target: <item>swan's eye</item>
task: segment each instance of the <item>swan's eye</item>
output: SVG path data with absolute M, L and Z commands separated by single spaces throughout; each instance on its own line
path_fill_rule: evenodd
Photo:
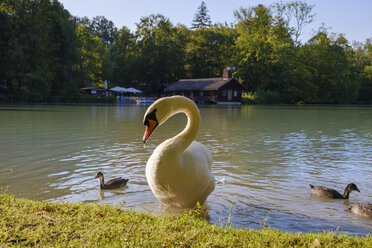
M 148 126 L 150 125 L 149 120 L 152 120 L 156 122 L 157 124 L 158 122 L 156 117 L 156 113 L 157 109 L 155 109 L 147 115 L 144 121 L 144 125 Z

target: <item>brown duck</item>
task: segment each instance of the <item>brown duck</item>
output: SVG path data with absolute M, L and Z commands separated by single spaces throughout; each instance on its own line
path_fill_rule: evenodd
M 360 191 L 357 186 L 353 183 L 351 183 L 346 186 L 346 187 L 343 194 L 341 194 L 337 191 L 333 189 L 322 186 L 315 186 L 311 184 L 310 185 L 312 192 L 313 195 L 324 198 L 333 199 L 349 199 L 349 195 L 351 191 L 356 191 L 360 192 Z
M 355 203 L 350 205 L 349 209 L 353 214 L 366 217 L 372 217 L 372 204 L 370 203 L 364 202 L 366 203 Z
M 105 183 L 104 180 L 104 176 L 102 172 L 98 172 L 95 177 L 95 179 L 99 179 L 100 185 L 100 189 L 115 189 L 119 188 L 124 187 L 126 186 L 129 179 L 122 179 L 121 177 L 113 179 L 110 180 Z

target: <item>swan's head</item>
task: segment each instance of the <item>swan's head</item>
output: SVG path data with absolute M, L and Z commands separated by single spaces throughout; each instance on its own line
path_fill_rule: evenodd
M 173 113 L 174 102 L 175 102 L 177 97 L 165 97 L 160 99 L 159 99 L 149 106 L 144 116 L 144 125 L 146 126 L 146 130 L 144 135 L 143 138 L 143 142 L 145 143 L 156 128 L 166 121 Z

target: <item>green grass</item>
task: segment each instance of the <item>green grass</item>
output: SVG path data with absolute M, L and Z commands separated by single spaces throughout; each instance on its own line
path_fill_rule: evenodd
M 186 213 L 180 217 L 173 217 L 169 216 L 157 217 L 147 214 L 105 205 L 76 203 L 53 203 L 19 199 L 3 192 L 0 196 L 0 247 L 372 247 L 372 236 L 361 237 L 330 233 L 298 233 L 294 234 L 266 228 L 260 231 L 230 227 L 220 227 L 210 224 L 202 218 L 197 217 L 199 211 L 193 211 Z

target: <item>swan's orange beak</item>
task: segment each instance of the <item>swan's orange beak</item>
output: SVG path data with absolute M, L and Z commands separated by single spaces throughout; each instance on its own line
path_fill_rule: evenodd
M 154 120 L 148 119 L 148 125 L 146 125 L 146 129 L 143 137 L 143 143 L 146 143 L 147 140 L 150 136 L 154 130 L 157 125 L 157 122 Z

